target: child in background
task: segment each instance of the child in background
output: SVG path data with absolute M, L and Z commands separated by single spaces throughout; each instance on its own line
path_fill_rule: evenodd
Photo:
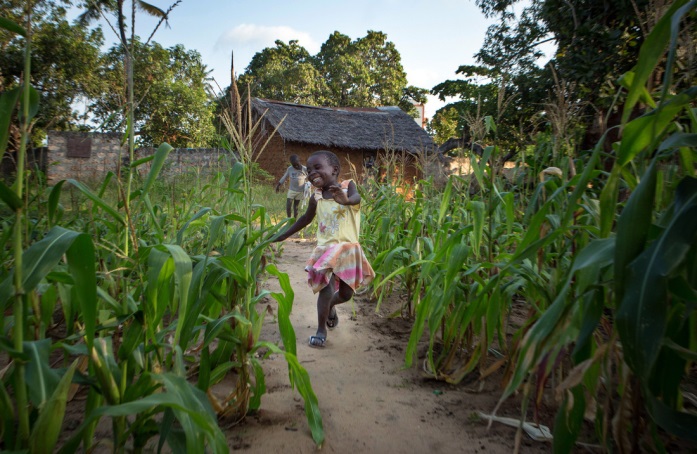
M 327 329 L 336 327 L 339 321 L 335 306 L 351 299 L 356 289 L 370 283 L 374 277 L 374 271 L 368 262 L 358 241 L 360 226 L 360 204 L 361 198 L 353 181 L 348 179 L 338 184 L 337 179 L 340 173 L 340 163 L 338 157 L 332 152 L 321 150 L 312 154 L 307 162 L 308 176 L 315 189 L 310 198 L 306 212 L 290 227 L 274 241 L 282 241 L 306 226 L 318 215 L 317 244 L 307 263 L 308 282 L 314 293 L 319 293 L 317 301 L 318 324 L 317 333 L 309 338 L 309 346 L 314 347 L 324 347 L 327 339 Z
M 285 173 L 278 182 L 275 188 L 276 192 L 278 193 L 282 184 L 288 179 L 289 181 L 289 188 L 287 194 L 287 198 L 286 209 L 287 217 L 291 218 L 291 205 L 293 208 L 294 219 L 298 217 L 298 207 L 304 196 L 304 190 L 307 177 L 307 171 L 306 167 L 301 165 L 298 156 L 294 154 L 289 157 L 290 164 Z

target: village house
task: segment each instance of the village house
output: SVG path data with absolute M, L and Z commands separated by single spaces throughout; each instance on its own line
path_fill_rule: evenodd
M 364 178 L 368 171 L 380 172 L 372 167 L 387 153 L 403 153 L 405 162 L 403 180 L 409 184 L 422 177 L 418 161 L 419 155 L 434 153 L 437 148 L 430 136 L 422 129 L 412 117 L 397 107 L 354 108 L 350 107 L 323 107 L 304 105 L 255 98 L 251 101 L 254 118 L 262 120 L 261 134 L 255 142 L 259 148 L 271 138 L 263 149 L 255 150 L 256 160 L 260 167 L 279 179 L 288 167 L 289 157 L 294 154 L 298 155 L 302 163 L 306 162 L 312 152 L 322 149 L 332 151 L 339 157 L 342 165 L 342 179 L 354 177 Z

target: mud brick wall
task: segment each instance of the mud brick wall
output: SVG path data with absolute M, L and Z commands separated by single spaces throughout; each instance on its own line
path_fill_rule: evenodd
M 341 164 L 341 173 L 339 179 L 357 178 L 358 181 L 363 181 L 367 176 L 364 164 L 369 161 L 379 164 L 384 151 L 369 151 L 291 142 L 286 142 L 276 133 L 266 145 L 269 132 L 267 129 L 255 139 L 256 148 L 255 153 L 256 160 L 260 167 L 270 173 L 276 181 L 280 179 L 290 164 L 289 159 L 292 154 L 298 155 L 300 162 L 305 165 L 310 155 L 314 152 L 322 149 L 331 151 L 337 155 Z M 414 158 L 407 155 L 402 163 L 406 164 L 400 169 L 393 169 L 393 173 L 398 172 L 405 182 L 411 183 L 422 177 Z M 264 149 L 260 150 L 262 144 L 266 144 Z M 386 173 L 383 168 L 382 173 Z

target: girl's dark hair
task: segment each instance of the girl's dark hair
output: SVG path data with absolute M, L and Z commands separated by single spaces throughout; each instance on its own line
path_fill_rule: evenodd
M 341 169 L 340 161 L 337 155 L 330 151 L 326 150 L 319 150 L 312 153 L 311 156 L 320 155 L 324 156 L 325 158 L 331 166 L 337 166 L 340 173 Z

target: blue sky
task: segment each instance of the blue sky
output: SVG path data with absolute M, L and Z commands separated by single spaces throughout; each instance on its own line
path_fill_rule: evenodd
M 170 13 L 169 28 L 161 27 L 155 35 L 154 40 L 167 47 L 177 44 L 199 51 L 220 87 L 227 87 L 230 82 L 230 55 L 234 50 L 236 74 L 242 73 L 255 53 L 272 46 L 277 38 L 286 42 L 295 38 L 312 54 L 317 53 L 330 34 L 337 31 L 354 39 L 365 36 L 368 30 L 384 31 L 400 53 L 409 84 L 428 89 L 445 80 L 456 78 L 455 71 L 459 65 L 475 63 L 473 56 L 480 48 L 490 21 L 485 19 L 473 0 L 368 0 L 335 1 L 329 0 L 265 0 L 259 1 L 184 0 Z M 136 17 L 136 33 L 144 40 L 150 35 L 155 23 L 141 12 Z M 426 106 L 426 116 L 430 119 L 434 112 L 444 104 L 431 96 Z M 107 27 L 103 27 L 107 45 L 116 42 L 115 34 Z M 166 10 L 171 3 L 158 0 L 147 0 L 152 4 Z

